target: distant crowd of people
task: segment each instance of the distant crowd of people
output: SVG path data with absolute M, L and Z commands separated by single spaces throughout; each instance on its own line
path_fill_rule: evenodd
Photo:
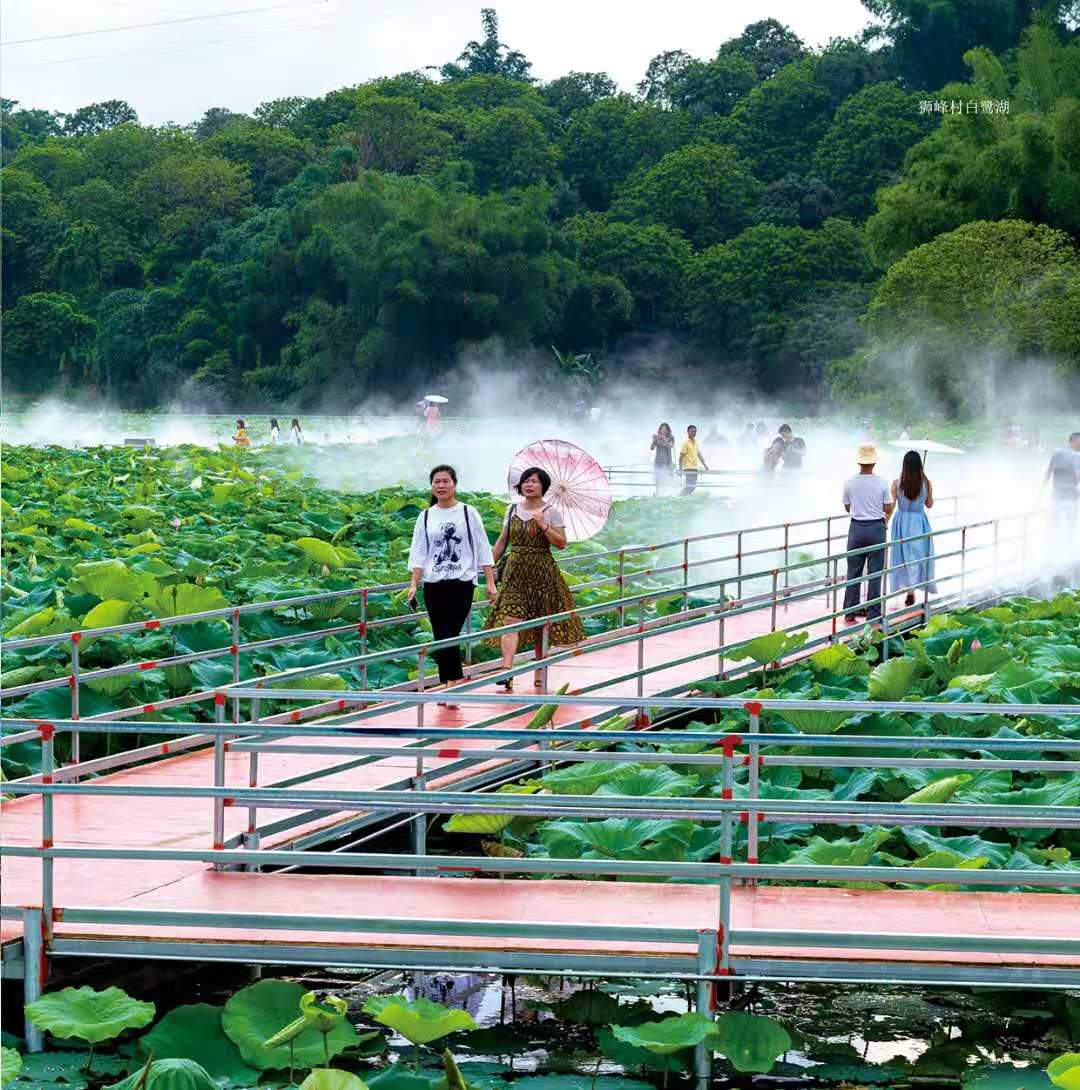
M 649 450 L 653 453 L 654 493 L 660 495 L 674 487 L 676 465 L 683 479 L 682 495 L 691 495 L 696 491 L 700 471 L 710 471 L 702 450 L 703 445 L 712 448 L 731 448 L 728 439 L 713 427 L 700 444 L 697 425 L 688 425 L 676 459 L 674 454 L 675 438 L 669 423 L 663 421 L 652 436 Z M 781 425 L 775 437 L 762 449 L 759 472 L 765 477 L 776 476 L 779 470 L 788 473 L 802 471 L 807 451 L 805 439 L 794 435 L 791 426 L 785 423 Z M 744 455 L 761 450 L 761 443 L 767 439 L 768 429 L 763 421 L 747 423 L 737 443 Z
M 239 447 L 250 447 L 252 442 L 245 420 L 237 417 L 236 424 L 236 432 L 233 437 L 234 444 Z M 294 417 L 291 421 L 290 432 L 292 440 L 297 446 L 305 442 L 299 419 Z M 277 418 L 271 417 L 269 427 L 269 441 L 275 445 L 281 442 L 280 428 Z

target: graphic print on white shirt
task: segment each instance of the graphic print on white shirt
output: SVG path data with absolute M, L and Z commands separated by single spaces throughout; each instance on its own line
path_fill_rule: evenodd
M 432 541 L 432 548 L 434 552 L 432 567 L 434 572 L 447 577 L 458 578 L 461 573 L 461 559 L 458 547 L 462 544 L 462 539 L 458 535 L 456 523 L 447 520 L 439 529 L 437 534 Z

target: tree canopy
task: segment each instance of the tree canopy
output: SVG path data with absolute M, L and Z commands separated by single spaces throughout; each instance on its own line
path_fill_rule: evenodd
M 876 397 L 896 358 L 915 361 L 949 404 L 961 405 L 964 382 L 950 359 L 1046 357 L 1065 372 L 1080 373 L 1077 243 L 1080 238 L 1080 46 L 1074 4 L 1040 0 L 863 0 L 873 21 L 861 37 L 812 48 L 773 18 L 698 51 L 659 49 L 631 95 L 600 70 L 575 71 L 541 82 L 525 53 L 502 42 L 495 10 L 483 9 L 481 35 L 435 71 L 395 73 L 312 97 L 290 96 L 263 102 L 248 115 L 222 103 L 184 125 L 144 126 L 132 104 L 112 99 L 62 114 L 3 100 L 0 135 L 3 196 L 3 333 L 8 387 L 34 392 L 55 388 L 103 393 L 127 405 L 155 405 L 190 390 L 247 406 L 318 403 L 342 385 L 354 395 L 406 396 L 480 345 L 495 343 L 528 359 L 588 360 L 589 375 L 632 376 L 643 345 L 658 344 L 719 381 L 733 376 L 771 390 L 823 388 L 847 399 Z

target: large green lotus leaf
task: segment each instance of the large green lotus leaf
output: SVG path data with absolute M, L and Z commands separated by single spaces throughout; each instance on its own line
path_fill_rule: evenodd
M 548 855 L 553 858 L 620 859 L 639 859 L 657 852 L 645 853 L 644 845 L 658 841 L 670 841 L 672 834 L 688 824 L 658 819 L 606 819 L 592 822 L 569 820 L 548 821 L 539 828 L 539 835 Z
M 95 1044 L 114 1038 L 127 1029 L 144 1027 L 153 1020 L 156 1008 L 153 1003 L 136 1000 L 118 987 L 111 987 L 101 992 L 84 985 L 78 988 L 70 987 L 57 992 L 46 994 L 25 1008 L 28 1019 L 36 1028 L 49 1032 L 59 1038 L 76 1038 Z
M 901 802 L 912 804 L 932 804 L 948 801 L 962 787 L 972 779 L 972 775 L 966 774 L 954 775 L 935 780 L 904 798 Z
M 133 572 L 121 560 L 108 559 L 78 564 L 74 569 L 76 585 L 70 586 L 70 590 L 80 590 L 93 595 L 103 600 L 118 599 L 129 602 L 141 602 L 158 589 L 156 581 L 150 577 Z
M 1032 654 L 1030 660 L 1031 665 L 1054 670 L 1061 670 L 1080 671 L 1080 645 L 1074 643 L 1040 642 Z
M 870 664 L 845 644 L 822 648 L 810 656 L 809 661 L 812 669 L 840 676 L 867 676 L 870 672 Z
M 259 1070 L 282 1069 L 290 1066 L 290 1044 L 268 1049 L 265 1042 L 299 1017 L 300 1001 L 307 990 L 295 982 L 269 979 L 257 982 L 240 990 L 227 1001 L 222 1016 L 222 1026 L 226 1035 L 234 1042 L 245 1062 Z M 312 1027 L 301 1032 L 292 1042 L 293 1062 L 296 1067 L 313 1067 L 324 1063 L 323 1035 Z M 341 1021 L 325 1039 L 331 1057 L 358 1042 L 359 1038 L 351 1022 Z
M 71 535 L 80 537 L 89 535 L 101 534 L 103 531 L 101 527 L 82 519 L 74 517 L 68 517 L 63 524 L 63 529 Z
M 245 1063 L 236 1045 L 226 1035 L 222 1026 L 223 1008 L 205 1003 L 178 1006 L 165 1015 L 152 1030 L 141 1039 L 140 1046 L 144 1053 L 152 1053 L 156 1059 L 185 1058 L 197 1062 L 216 1080 L 225 1080 L 229 1085 L 252 1086 L 259 1074 Z
M 572 1023 L 595 1025 L 607 1025 L 617 1020 L 624 1009 L 616 997 L 600 991 L 590 989 L 579 991 L 557 1005 L 556 1010 L 560 1017 Z
M 875 828 L 866 833 L 857 841 L 841 838 L 831 841 L 814 835 L 804 847 L 797 850 L 784 862 L 790 865 L 849 866 L 864 866 L 868 864 L 875 851 L 893 835 L 889 829 Z
M 493 836 L 500 835 L 514 820 L 514 814 L 454 814 L 442 827 L 448 832 L 478 834 Z
M 321 673 L 304 677 L 290 679 L 280 683 L 283 688 L 302 690 L 325 690 L 342 691 L 348 688 L 346 680 L 336 673 Z
M 114 1084 L 106 1090 L 220 1090 L 219 1086 L 204 1068 L 193 1060 L 182 1058 L 153 1059 L 149 1072 L 144 1083 L 142 1070 L 134 1072 L 118 1083 Z
M 14 1085 L 17 1090 L 27 1087 L 57 1086 L 59 1090 L 84 1090 L 87 1086 L 87 1077 L 84 1070 L 89 1060 L 89 1054 L 83 1051 L 75 1052 L 65 1050 L 34 1053 L 29 1053 L 22 1057 L 22 1068 L 20 1077 Z M 100 1067 L 101 1056 L 97 1060 Z
M 614 1025 L 612 1029 L 615 1038 L 658 1055 L 668 1055 L 700 1044 L 716 1031 L 713 1020 L 697 1013 L 688 1013 L 653 1022 L 648 1022 L 635 1026 Z
M 132 608 L 132 602 L 114 598 L 101 601 L 87 612 L 81 619 L 81 626 L 86 629 L 119 625 L 126 623 Z
M 678 774 L 669 767 L 661 765 L 650 767 L 623 766 L 618 773 L 596 790 L 595 795 L 610 795 L 644 797 L 649 796 L 661 797 L 684 796 L 691 794 L 697 784 L 696 779 Z
M 855 714 L 841 711 L 793 710 L 781 709 L 779 713 L 780 717 L 801 732 L 811 734 L 827 734 L 835 732 L 845 725 Z
M 49 627 L 58 616 L 58 611 L 55 607 L 49 606 L 35 612 L 24 618 L 4 633 L 5 638 L 30 637 L 48 633 Z
M 373 996 L 363 1006 L 363 1011 L 385 1026 L 400 1033 L 414 1044 L 426 1044 L 461 1030 L 472 1030 L 478 1028 L 472 1017 L 465 1011 L 453 1010 L 428 1000 L 421 998 L 411 1002 L 403 995 Z
M 1009 1064 L 996 1064 L 982 1063 L 969 1068 L 962 1073 L 961 1080 L 962 1090 L 1052 1090 L 1053 1084 L 1044 1072 L 1035 1066 L 1019 1067 Z
M 733 1011 L 720 1016 L 715 1023 L 715 1035 L 709 1038 L 708 1047 L 725 1056 L 738 1072 L 768 1073 L 778 1058 L 792 1047 L 791 1037 L 779 1023 L 770 1018 Z
M 1053 1084 L 1063 1090 L 1080 1090 L 1080 1053 L 1066 1053 L 1057 1057 L 1048 1065 L 1046 1072 Z
M 626 765 L 620 766 L 613 763 L 597 762 L 590 761 L 574 764 L 544 775 L 540 781 L 543 788 L 554 794 L 591 795 L 604 783 L 620 773 L 632 768 L 643 769 L 650 767 L 645 765 Z
M 18 1077 L 22 1069 L 22 1058 L 16 1050 L 0 1046 L 0 1085 L 6 1085 Z
M 610 1026 L 597 1030 L 597 1041 L 603 1055 L 628 1070 L 642 1071 L 642 1069 L 672 1072 L 687 1069 L 689 1058 L 676 1053 L 662 1057 L 643 1048 L 636 1047 L 615 1037 Z
M 919 666 L 916 659 L 906 656 L 889 659 L 875 667 L 871 672 L 868 679 L 868 691 L 870 699 L 891 702 L 899 702 L 912 691 Z
M 749 658 L 763 666 L 780 660 L 783 656 L 792 652 L 804 644 L 810 636 L 806 631 L 790 635 L 782 631 L 775 631 L 754 639 L 734 649 L 728 656 L 734 661 Z
M 326 542 L 314 537 L 300 537 L 294 543 L 302 549 L 304 553 L 318 564 L 323 565 L 332 570 L 338 569 L 343 566 L 343 559 L 335 547 Z
M 433 1090 L 439 1081 L 415 1072 L 409 1067 L 399 1062 L 382 1069 L 370 1075 L 367 1080 L 368 1090 Z
M 85 682 L 89 689 L 106 697 L 114 697 L 130 688 L 136 683 L 137 679 L 134 675 L 115 675 L 110 677 L 91 679 Z
M 181 583 L 161 588 L 153 597 L 151 607 L 157 616 L 171 616 L 204 612 L 229 607 L 229 602 L 219 588 L 202 586 L 188 583 Z
M 313 1070 L 300 1085 L 300 1090 L 368 1090 L 367 1084 L 352 1072 L 334 1069 L 321 1068 Z

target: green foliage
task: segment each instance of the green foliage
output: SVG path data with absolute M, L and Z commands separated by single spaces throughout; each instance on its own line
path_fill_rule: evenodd
M 26 1016 L 32 1025 L 59 1038 L 77 1038 L 93 1045 L 112 1039 L 128 1029 L 145 1027 L 154 1019 L 155 1004 L 134 999 L 117 986 L 100 991 L 85 986 L 66 988 L 58 992 L 48 993 L 26 1006 Z
M 206 1070 L 193 1060 L 184 1058 L 163 1058 L 147 1061 L 148 1072 L 136 1071 L 123 1080 L 110 1086 L 106 1090 L 217 1090 L 219 1085 Z
M 367 1090 L 367 1084 L 354 1073 L 342 1070 L 324 1068 L 312 1070 L 300 1085 L 300 1090 Z
M 695 1013 L 690 1013 L 666 1018 L 657 1022 L 647 1022 L 634 1026 L 613 1025 L 612 1029 L 615 1037 L 619 1040 L 638 1048 L 642 1048 L 657 1055 L 668 1055 L 698 1045 L 715 1033 L 715 1025 L 711 1018 Z
M 1066 1053 L 1055 1058 L 1046 1069 L 1052 1083 L 1063 1090 L 1078 1090 L 1080 1086 L 1080 1053 Z
M 404 995 L 373 996 L 364 1003 L 363 1010 L 381 1024 L 400 1033 L 415 1045 L 428 1044 L 455 1032 L 476 1029 L 476 1024 L 466 1011 L 451 1010 L 437 1003 L 421 998 L 410 1002 Z
M 714 1031 L 708 1041 L 709 1048 L 724 1055 L 738 1072 L 768 1073 L 778 1058 L 792 1047 L 792 1039 L 785 1029 L 772 1018 L 751 1015 L 740 1011 L 730 1011 L 720 1016 L 716 1021 Z
M 140 1050 L 159 1061 L 172 1058 L 186 1059 L 196 1062 L 215 1080 L 223 1080 L 227 1085 L 246 1086 L 257 1078 L 257 1072 L 244 1062 L 237 1047 L 225 1033 L 222 1024 L 223 1008 L 203 1003 L 178 1006 L 165 1015 L 140 1041 Z
M 22 1070 L 22 1059 L 19 1053 L 14 1049 L 3 1047 L 0 1051 L 0 1085 L 5 1086 L 17 1078 Z
M 237 1047 L 245 1062 L 258 1070 L 316 1066 L 359 1041 L 356 1031 L 350 1023 L 341 1018 L 326 1036 L 302 1016 L 297 1019 L 301 1001 L 307 993 L 301 985 L 284 980 L 266 979 L 241 989 L 226 1002 L 222 1016 L 222 1026 L 226 1035 Z M 269 1043 L 280 1030 L 298 1021 L 303 1023 L 302 1029 L 287 1043 Z

